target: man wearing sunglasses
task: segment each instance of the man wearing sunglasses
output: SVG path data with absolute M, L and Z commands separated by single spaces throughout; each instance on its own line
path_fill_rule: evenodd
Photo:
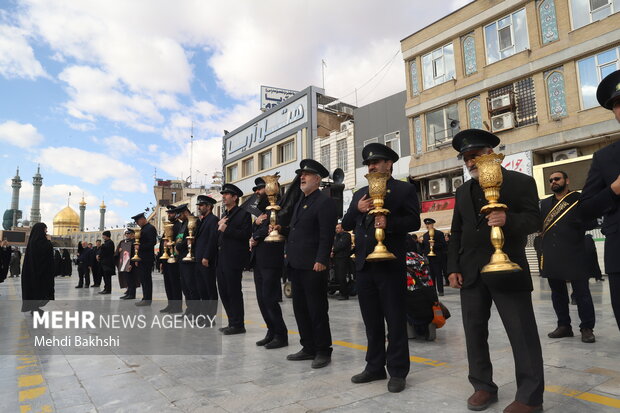
M 618 252 L 620 248 L 620 142 L 617 141 L 594 153 L 589 173 L 582 192 L 581 200 L 583 212 L 589 218 L 604 216 L 602 232 L 605 236 L 605 269 L 608 277 L 612 306 L 617 324 L 620 330 L 620 256 Z M 613 112 L 616 119 L 620 123 L 620 69 L 603 78 L 597 89 L 597 100 L 601 106 Z
M 585 251 L 585 225 L 581 217 L 579 201 L 580 193 L 569 189 L 569 178 L 565 171 L 555 171 L 549 175 L 549 188 L 554 194 L 542 200 L 540 206 L 543 219 L 542 238 L 542 253 L 540 261 L 541 275 L 547 279 L 552 292 L 551 299 L 558 320 L 556 329 L 547 335 L 551 338 L 573 337 L 569 309 L 569 296 L 566 283 L 570 281 L 578 309 L 580 320 L 581 341 L 585 343 L 595 343 L 595 337 L 593 333 L 595 322 L 595 315 L 593 303 L 589 287 L 589 275 L 587 269 Z

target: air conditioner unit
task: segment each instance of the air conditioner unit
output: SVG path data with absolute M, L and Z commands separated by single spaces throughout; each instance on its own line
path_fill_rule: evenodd
M 345 106 L 343 107 L 342 108 L 342 112 L 349 115 L 353 115 L 353 109 L 349 107 Z
M 576 148 L 570 148 L 572 149 L 568 149 L 552 153 L 552 158 L 554 162 L 564 160 L 575 158 L 579 157 L 578 149 Z
M 506 107 L 510 106 L 511 102 L 509 94 L 505 94 L 492 99 L 490 100 L 491 111 L 496 111 Z
M 512 112 L 509 112 L 494 116 L 491 119 L 492 132 L 498 132 L 514 128 L 514 116 Z
M 452 180 L 452 191 L 455 192 L 464 182 L 464 178 L 461 176 L 457 176 L 459 177 L 453 177 Z
M 435 196 L 444 194 L 448 193 L 448 189 L 447 178 L 441 177 L 443 178 L 440 178 L 429 180 L 429 195 L 431 196 Z

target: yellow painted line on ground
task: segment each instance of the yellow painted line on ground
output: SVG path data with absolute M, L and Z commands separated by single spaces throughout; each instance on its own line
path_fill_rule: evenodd
M 620 372 L 615 370 L 608 369 L 597 367 L 593 367 L 588 369 L 584 370 L 584 372 L 594 374 L 611 377 L 618 378 L 620 378 Z
M 336 345 L 353 349 L 365 351 L 367 350 L 367 346 L 351 343 L 346 342 L 336 340 L 338 341 L 333 341 L 332 345 Z
M 21 387 L 30 387 L 39 385 L 43 383 L 43 378 L 41 374 L 38 374 L 34 375 L 20 375 L 18 378 L 18 386 Z
M 32 411 L 32 409 L 31 405 L 21 405 L 20 408 L 20 413 L 27 413 Z
M 39 387 L 31 389 L 25 390 L 21 390 L 19 393 L 19 401 L 21 402 L 23 401 L 35 399 L 45 394 L 47 390 L 47 389 L 44 385 L 43 387 Z
M 573 398 L 590 402 L 606 406 L 620 409 L 620 399 L 604 396 L 572 389 L 559 386 L 549 385 L 551 386 L 545 386 L 545 391 L 559 394 Z

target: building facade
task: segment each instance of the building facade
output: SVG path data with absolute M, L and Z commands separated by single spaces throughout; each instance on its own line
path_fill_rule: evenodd
M 315 139 L 329 135 L 333 131 L 339 131 L 342 122 L 352 118 L 353 107 L 325 95 L 322 89 L 310 86 L 251 120 L 223 137 L 223 178 L 225 183 L 233 183 L 245 193 L 243 199 L 252 194 L 255 178 L 279 172 L 280 178 L 279 182 L 284 187 L 293 180 L 300 161 L 305 158 L 313 158 L 318 160 L 318 156 L 313 150 Z
M 409 137 L 413 150 L 409 173 L 421 184 L 423 213 L 438 220 L 439 227 L 449 227 L 454 203 L 454 191 L 468 177 L 451 146 L 452 136 L 461 129 L 476 128 L 489 130 L 498 135 L 502 141 L 498 151 L 507 155 L 503 166 L 535 176 L 541 198 L 549 195 L 545 177 L 554 169 L 564 169 L 570 176 L 572 189 L 582 189 L 594 151 L 620 138 L 619 126 L 608 111 L 598 106 L 595 95 L 597 85 L 603 77 L 620 67 L 620 0 L 477 0 L 402 40 L 401 47 L 406 66 L 407 92 L 405 109 L 410 131 Z

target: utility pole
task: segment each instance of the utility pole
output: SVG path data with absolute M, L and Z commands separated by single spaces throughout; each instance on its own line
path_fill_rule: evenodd
M 324 59 L 322 59 L 322 85 L 324 92 L 325 90 L 325 67 L 327 67 L 326 63 Z
M 190 173 L 189 178 L 190 188 L 191 186 L 192 181 L 193 165 L 193 119 L 192 121 L 191 127 L 190 142 Z

